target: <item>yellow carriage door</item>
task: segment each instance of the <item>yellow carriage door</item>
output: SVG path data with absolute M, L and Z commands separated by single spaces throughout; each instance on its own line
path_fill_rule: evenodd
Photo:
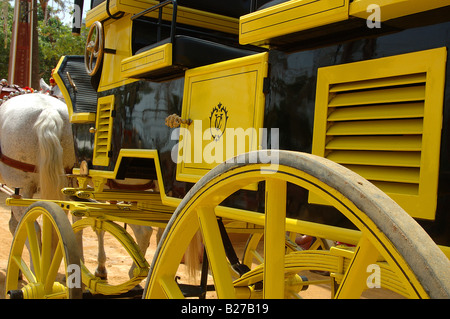
M 182 109 L 182 118 L 192 122 L 188 125 L 182 125 L 176 158 L 177 162 L 177 179 L 181 181 L 196 182 L 209 170 L 228 159 L 242 153 L 261 148 L 261 129 L 263 124 L 264 104 L 265 99 L 263 91 L 264 80 L 267 76 L 268 53 L 261 53 L 245 57 L 231 60 L 193 69 L 186 72 L 184 94 Z

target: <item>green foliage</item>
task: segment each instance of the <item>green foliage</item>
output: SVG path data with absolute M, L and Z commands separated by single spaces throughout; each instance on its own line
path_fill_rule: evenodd
M 40 71 L 40 75 L 48 84 L 52 69 L 55 68 L 61 56 L 66 55 L 83 55 L 85 46 L 87 32 L 86 28 L 82 28 L 82 34 L 79 36 L 73 36 L 71 32 L 71 27 L 65 25 L 57 18 L 49 18 L 46 24 L 42 21 L 38 21 L 39 47 Z
M 2 0 L 0 4 L 0 66 L 0 78 L 7 78 L 8 74 L 9 57 L 11 32 L 13 16 L 13 9 L 8 0 Z
M 62 23 L 56 15 L 54 10 L 48 6 L 48 20 L 44 23 L 44 14 L 41 6 L 38 6 L 38 29 L 39 55 L 39 76 L 43 78 L 48 83 L 51 75 L 51 71 L 55 68 L 61 56 L 66 55 L 83 55 L 84 51 L 85 43 L 88 30 L 83 26 L 81 36 L 73 36 L 71 32 L 71 27 Z M 0 78 L 8 78 L 8 71 L 12 26 L 14 9 L 8 0 L 0 0 Z

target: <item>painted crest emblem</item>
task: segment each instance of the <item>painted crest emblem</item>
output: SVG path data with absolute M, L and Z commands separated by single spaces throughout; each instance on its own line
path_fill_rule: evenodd
M 212 136 L 215 141 L 218 141 L 225 131 L 227 123 L 228 117 L 228 112 L 225 106 L 220 103 L 218 105 L 214 107 L 209 118 L 210 118 L 210 131 Z

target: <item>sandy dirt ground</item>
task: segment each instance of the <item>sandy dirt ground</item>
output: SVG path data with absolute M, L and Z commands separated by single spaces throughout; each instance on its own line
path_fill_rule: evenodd
M 110 235 L 106 234 L 105 239 L 105 247 L 107 258 L 106 265 L 108 272 L 108 283 L 117 284 L 126 281 L 130 267 L 132 262 L 123 247 Z M 5 298 L 5 282 L 7 267 L 9 253 L 12 241 L 12 236 L 9 230 L 10 209 L 5 204 L 6 195 L 0 192 L 0 299 Z M 92 273 L 96 267 L 97 249 L 97 238 L 93 231 L 88 230 L 84 232 L 84 238 L 83 242 L 84 248 L 85 263 Z M 310 287 L 300 295 L 304 298 L 325 299 L 330 298 L 330 287 L 327 283 Z M 399 296 L 377 289 L 377 291 L 370 291 L 364 296 L 379 298 L 395 298 Z M 156 246 L 156 228 L 151 239 L 149 248 L 146 254 L 146 260 L 151 263 Z M 233 239 L 238 245 L 237 253 L 240 254 L 245 245 L 245 241 L 242 236 Z M 326 277 L 313 273 L 307 272 L 302 274 L 307 276 L 309 280 L 326 279 Z M 145 280 L 140 285 L 145 287 Z M 182 273 L 184 266 L 180 266 Z

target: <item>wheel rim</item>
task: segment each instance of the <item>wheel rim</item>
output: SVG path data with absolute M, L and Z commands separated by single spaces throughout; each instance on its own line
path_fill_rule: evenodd
M 11 297 L 19 292 L 21 298 L 40 299 L 54 298 L 52 299 L 68 298 L 73 299 L 82 297 L 80 265 L 80 260 L 74 234 L 65 212 L 56 204 L 48 202 L 39 202 L 32 204 L 17 227 L 13 241 L 8 263 L 6 286 L 7 297 Z M 62 265 L 64 269 L 66 283 L 57 282 L 58 270 Z M 21 288 L 18 278 L 20 270 L 28 283 Z M 42 224 L 40 234 L 34 226 L 36 220 L 41 220 Z M 30 260 L 25 256 L 28 256 L 26 245 L 27 241 L 29 244 Z
M 264 297 L 279 298 L 284 296 L 286 275 L 284 261 L 289 259 L 284 256 L 285 213 L 283 200 L 287 182 L 295 184 L 317 193 L 326 199 L 357 226 L 362 234 L 348 267 L 340 280 L 340 286 L 336 293 L 336 298 L 352 298 L 359 297 L 366 284 L 368 265 L 376 264 L 379 253 L 387 262 L 408 296 L 414 298 L 441 297 L 448 298 L 450 292 L 448 275 L 449 261 L 420 226 L 391 199 L 363 178 L 339 165 L 322 158 L 307 154 L 277 151 L 279 162 L 278 170 L 272 170 L 268 164 L 249 162 L 253 157 L 244 154 L 235 162 L 240 164 L 221 164 L 202 178 L 188 194 L 177 209 L 168 225 L 153 260 L 145 292 L 146 298 L 183 297 L 174 279 L 182 255 L 195 232 L 200 229 L 203 236 L 218 296 L 226 298 L 234 298 L 239 279 L 233 284 L 227 271 L 227 262 L 223 247 L 217 244 L 220 240 L 217 229 L 216 215 L 225 218 L 234 218 L 245 221 L 256 220 L 265 227 L 265 241 L 271 244 L 265 246 L 265 262 L 263 266 L 264 290 Z M 252 183 L 266 181 L 266 219 L 241 212 L 235 216 L 231 213 L 223 212 L 217 206 L 222 200 L 235 191 Z M 274 210 L 282 213 L 273 214 Z

